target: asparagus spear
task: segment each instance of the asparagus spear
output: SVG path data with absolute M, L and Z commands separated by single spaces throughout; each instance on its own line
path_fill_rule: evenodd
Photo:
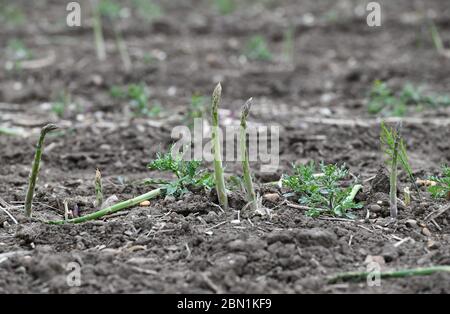
M 40 168 L 40 163 L 42 155 L 42 150 L 45 138 L 48 133 L 57 129 L 57 126 L 53 124 L 49 124 L 42 128 L 39 139 L 37 143 L 34 160 L 31 170 L 25 203 L 25 213 L 27 217 L 31 217 L 32 213 L 32 204 L 36 183 L 38 175 Z
M 257 200 L 251 175 L 250 171 L 249 158 L 247 147 L 246 133 L 247 129 L 247 123 L 246 121 L 250 110 L 252 98 L 248 99 L 242 109 L 240 125 L 240 144 L 241 158 L 243 170 L 243 176 L 245 191 L 246 189 L 247 200 L 251 209 L 257 210 Z
M 214 164 L 214 168 L 216 188 L 220 205 L 224 210 L 228 210 L 228 199 L 226 191 L 225 183 L 224 174 L 222 163 L 222 159 L 220 142 L 219 133 L 219 118 L 218 109 L 220 101 L 222 88 L 220 83 L 218 83 L 214 90 L 212 97 L 212 138 L 213 144 Z

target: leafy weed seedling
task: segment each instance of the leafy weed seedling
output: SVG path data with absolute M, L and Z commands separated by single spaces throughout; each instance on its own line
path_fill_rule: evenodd
M 170 172 L 175 175 L 176 179 L 172 181 L 154 180 L 148 180 L 147 183 L 158 183 L 165 192 L 166 195 L 171 195 L 177 197 L 179 197 L 186 193 L 192 189 L 210 189 L 215 186 L 212 174 L 204 170 L 200 169 L 201 165 L 200 161 L 184 161 L 182 154 L 176 155 L 172 152 L 169 152 L 165 154 L 157 154 L 157 158 L 148 165 L 149 170 L 156 170 L 164 172 Z
M 134 0 L 134 5 L 139 16 L 140 17 L 146 21 L 150 23 L 151 22 L 157 18 L 162 16 L 163 15 L 163 11 L 161 7 L 153 1 L 151 0 Z
M 30 60 L 32 57 L 32 52 L 26 46 L 24 42 L 18 39 L 12 39 L 8 41 L 6 49 L 6 55 L 10 62 L 10 66 L 6 66 L 8 70 L 16 69 L 20 69 L 21 67 L 21 62 L 23 61 Z
M 428 187 L 428 190 L 434 198 L 446 198 L 450 201 L 450 167 L 445 165 L 443 166 L 442 167 L 442 174 L 439 176 L 434 176 L 429 179 L 435 182 L 436 182 L 436 184 Z
M 56 114 L 60 118 L 64 117 L 69 105 L 71 104 L 71 97 L 70 93 L 66 90 L 60 92 L 56 100 L 52 104 L 51 108 L 52 112 Z
M 354 216 L 347 211 L 354 208 L 361 208 L 362 204 L 355 203 L 354 198 L 359 190 L 361 189 L 361 185 L 353 185 L 347 188 L 341 187 L 341 181 L 346 178 L 349 174 L 348 170 L 343 166 L 340 167 L 334 164 L 327 164 L 321 163 L 319 166 L 320 174 L 315 174 L 317 166 L 312 162 L 306 165 L 294 166 L 294 174 L 290 176 L 283 176 L 282 181 L 282 185 L 291 189 L 299 197 L 298 202 L 310 208 L 307 212 L 308 216 L 316 217 L 323 214 L 328 214 L 333 216 L 353 218 Z
M 406 84 L 399 93 L 395 93 L 389 88 L 385 82 L 377 80 L 373 85 L 369 95 L 368 112 L 372 114 L 382 114 L 386 116 L 403 116 L 408 113 L 409 108 L 413 108 L 417 111 L 423 110 L 424 107 L 433 108 L 441 106 L 450 106 L 450 97 L 445 95 L 425 95 L 422 89 L 418 88 L 411 84 Z
M 207 106 L 208 104 L 207 98 L 201 95 L 195 95 L 191 96 L 191 102 L 190 102 L 186 116 L 186 122 L 189 127 L 192 128 L 194 124 L 194 120 L 203 118 L 206 114 L 208 110 Z
M 267 41 L 266 41 L 264 37 L 260 35 L 257 35 L 250 38 L 246 46 L 244 54 L 248 58 L 252 60 L 258 60 L 267 61 L 272 59 L 272 55 L 268 47 Z
M 222 15 L 227 15 L 233 13 L 236 9 L 236 1 L 234 0 L 212 0 L 214 1 L 214 5 L 217 11 Z
M 114 98 L 119 99 L 124 99 L 128 100 L 131 107 L 136 116 L 158 116 L 161 111 L 161 107 L 158 105 L 150 106 L 149 101 L 150 93 L 148 87 L 144 84 L 131 84 L 124 88 L 116 86 L 111 87 L 110 91 L 110 95 Z
M 4 23 L 11 26 L 19 26 L 25 23 L 26 19 L 26 17 L 24 13 L 21 8 L 13 4 L 6 4 L 2 3 L 2 7 L 0 9 L 0 23 Z

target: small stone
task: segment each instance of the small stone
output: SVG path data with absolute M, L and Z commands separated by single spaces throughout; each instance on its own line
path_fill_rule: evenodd
M 142 202 L 138 205 L 142 207 L 146 207 L 150 206 L 150 201 L 147 200 Z
M 421 202 L 419 206 L 423 208 L 428 208 L 429 207 L 429 203 L 425 202 Z
M 430 239 L 429 241 L 428 239 L 427 245 L 428 249 L 433 250 L 437 249 L 441 246 L 440 245 L 439 243 L 435 241 Z
M 171 195 L 167 195 L 164 200 L 166 203 L 172 203 L 176 201 L 176 198 L 175 197 Z
M 416 220 L 412 219 L 408 219 L 405 223 L 406 226 L 412 228 L 417 228 L 418 226 L 418 224 Z
M 422 234 L 428 237 L 430 237 L 432 235 L 429 229 L 427 228 L 423 228 L 422 230 Z
M 370 212 L 372 212 L 377 213 L 382 211 L 382 207 L 380 205 L 376 204 L 372 204 L 372 206 L 371 204 L 369 208 Z
M 266 200 L 272 203 L 277 203 L 280 199 L 281 198 L 279 194 L 277 193 L 268 193 L 270 194 L 266 194 L 262 197 Z

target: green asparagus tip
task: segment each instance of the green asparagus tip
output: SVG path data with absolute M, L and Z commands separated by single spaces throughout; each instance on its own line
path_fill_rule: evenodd
M 45 134 L 46 134 L 53 131 L 59 129 L 57 128 L 59 127 L 54 124 L 47 124 L 47 125 L 43 127 L 41 132 Z

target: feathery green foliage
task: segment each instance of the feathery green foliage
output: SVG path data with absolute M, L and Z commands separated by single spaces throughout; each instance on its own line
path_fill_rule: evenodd
M 290 176 L 283 176 L 282 181 L 283 186 L 287 187 L 294 191 L 299 198 L 298 203 L 312 208 L 306 214 L 310 216 L 316 217 L 322 214 L 329 214 L 333 216 L 354 218 L 354 216 L 346 211 L 355 208 L 361 208 L 362 204 L 355 203 L 354 198 L 356 194 L 361 187 L 360 185 L 353 185 L 347 188 L 341 187 L 341 181 L 347 177 L 349 173 L 345 166 L 340 167 L 334 164 L 328 164 L 320 163 L 319 168 L 321 174 L 315 174 L 317 168 L 314 162 L 304 165 L 294 166 L 294 174 Z
M 156 183 L 160 184 L 166 195 L 172 195 L 176 197 L 179 197 L 186 193 L 191 189 L 196 188 L 210 189 L 214 186 L 214 182 L 212 174 L 206 171 L 201 169 L 201 161 L 187 161 L 183 160 L 183 156 L 179 154 L 177 156 L 171 151 L 164 154 L 157 153 L 157 158 L 148 165 L 149 170 L 158 170 L 164 172 L 170 172 L 175 175 L 176 179 L 172 181 L 154 180 L 149 180 L 148 183 Z
M 406 172 L 412 183 L 415 183 L 415 179 L 409 162 L 405 144 L 398 131 L 393 128 L 388 128 L 383 121 L 381 124 L 381 135 L 380 140 L 387 158 L 386 157 L 386 162 L 390 167 L 392 164 L 392 160 L 394 156 L 395 148 L 395 142 L 398 138 L 398 161 L 402 167 Z

